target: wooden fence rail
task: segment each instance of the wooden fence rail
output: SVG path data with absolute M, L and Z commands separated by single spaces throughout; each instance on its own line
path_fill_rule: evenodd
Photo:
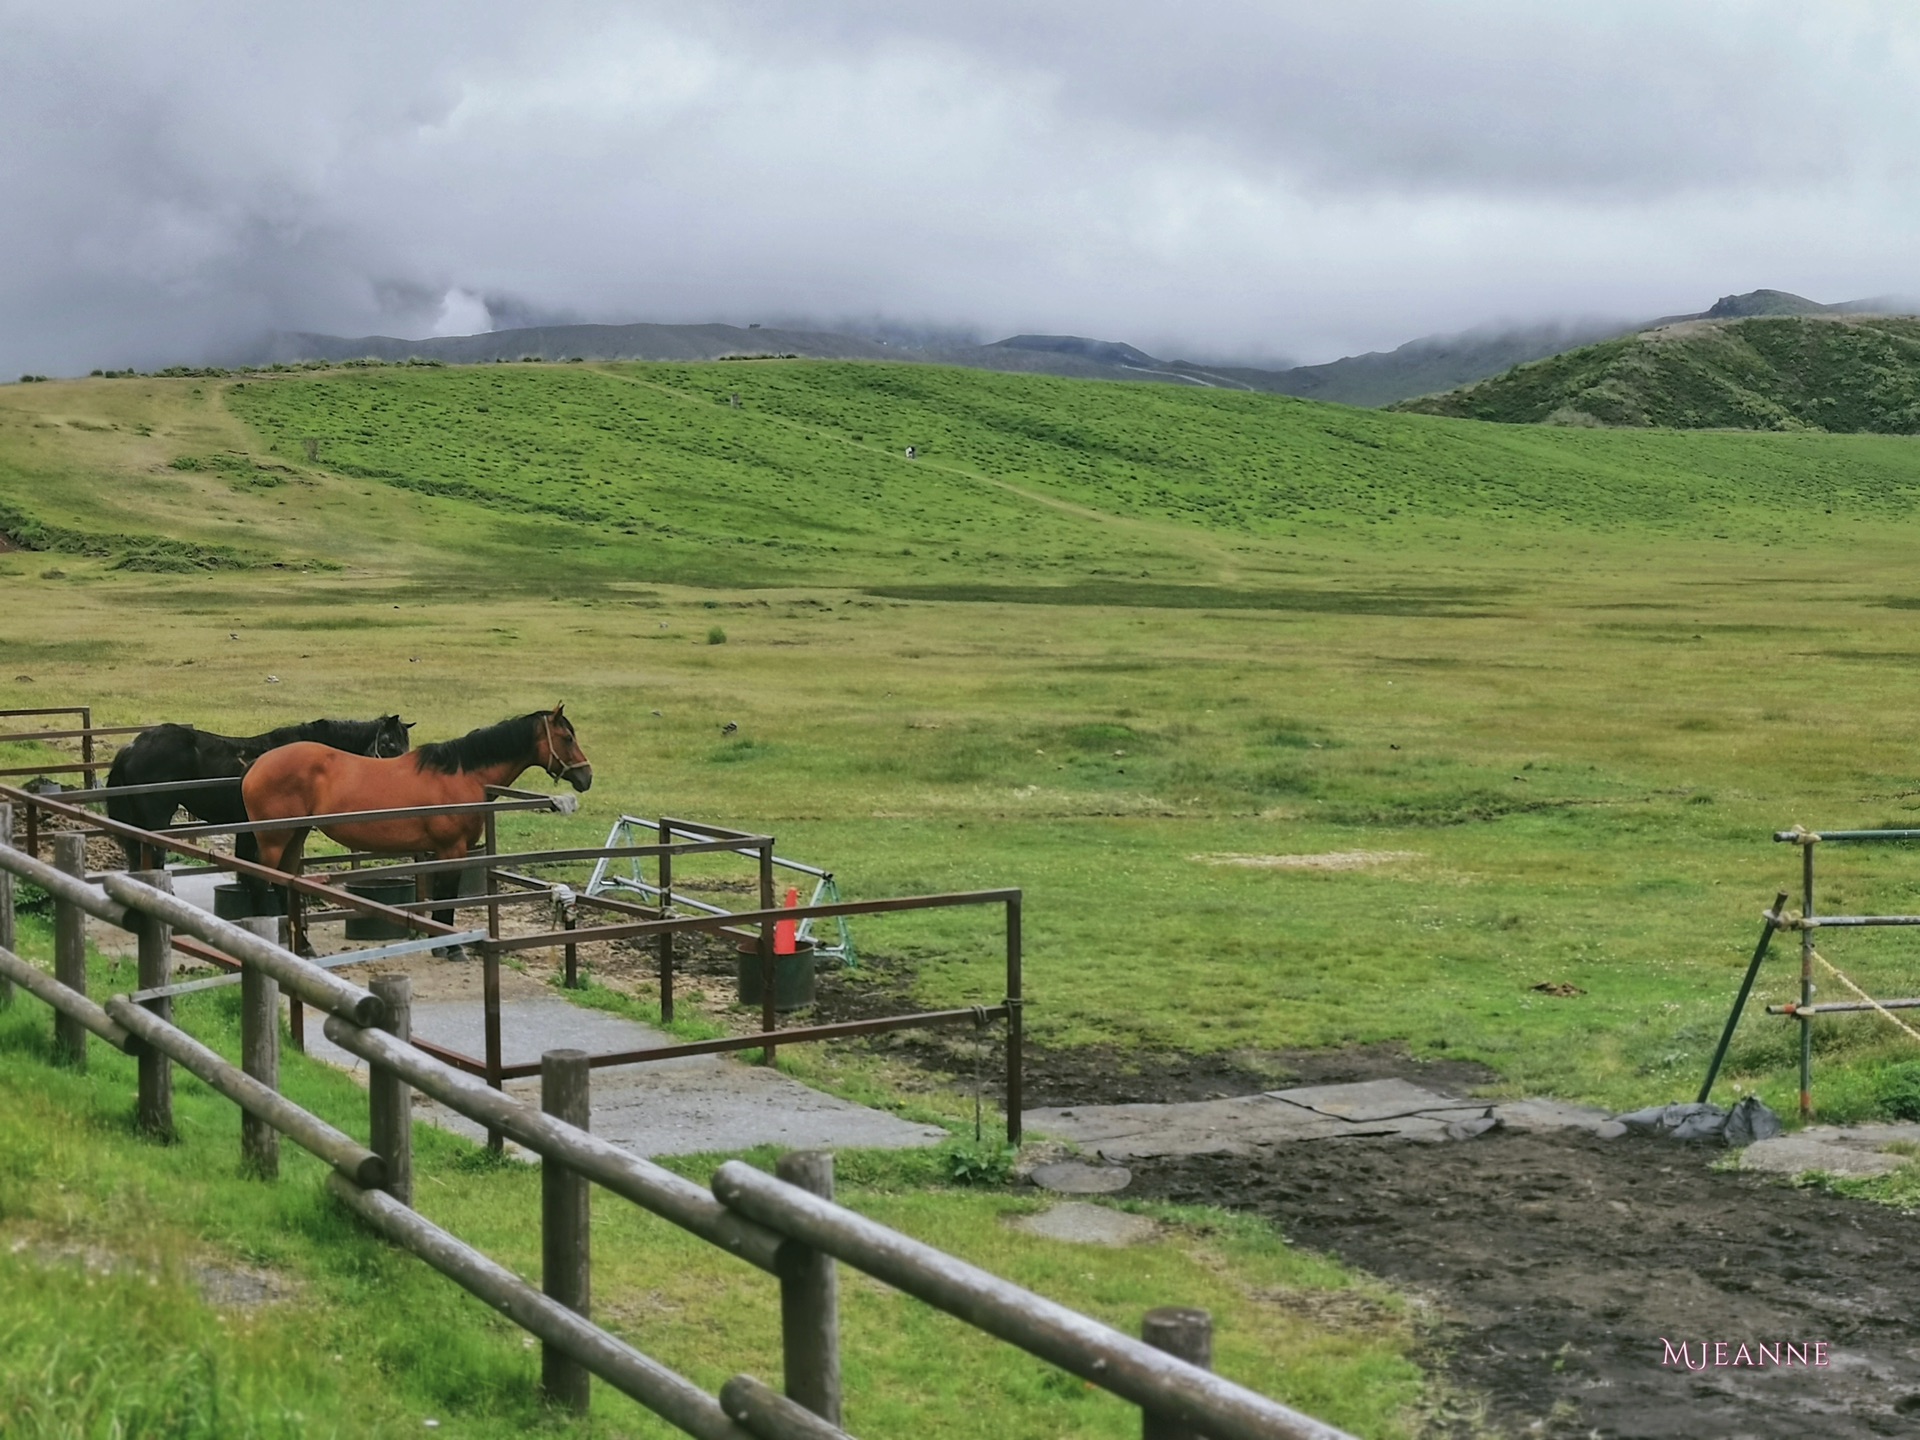
M 836 1260 L 862 1271 L 1140 1406 L 1144 1435 L 1222 1440 L 1351 1440 L 1342 1433 L 1167 1352 L 1179 1346 L 1203 1356 L 1198 1312 L 1185 1312 L 1178 1346 L 1149 1326 L 1146 1344 L 836 1205 L 831 1198 L 831 1157 L 785 1156 L 777 1178 L 732 1161 L 717 1171 L 710 1191 L 594 1137 L 587 1130 L 589 1067 L 580 1051 L 549 1052 L 546 1111 L 523 1103 L 413 1046 L 407 1033 L 408 992 L 405 977 L 381 977 L 371 991 L 352 985 L 241 926 L 217 919 L 130 875 L 108 875 L 100 888 L 19 852 L 0 828 L 0 873 L 51 882 L 57 935 L 79 934 L 88 914 L 134 930 L 155 946 L 171 927 L 224 949 L 260 980 L 243 1009 L 243 1066 L 233 1066 L 163 1016 L 123 995 L 99 1005 L 87 998 L 85 969 L 54 978 L 0 946 L 0 973 L 52 1006 L 63 1035 L 77 1034 L 81 1065 L 90 1034 L 136 1056 L 180 1064 L 272 1130 L 286 1135 L 333 1166 L 327 1189 L 389 1241 L 410 1251 L 541 1339 L 546 1392 L 568 1408 L 584 1408 L 587 1373 L 598 1376 L 688 1434 L 715 1440 L 842 1440 Z M 786 1395 L 744 1375 L 732 1378 L 717 1399 L 588 1320 L 589 1181 L 626 1198 L 780 1278 Z M 414 1088 L 519 1142 L 550 1166 L 543 1212 L 544 1293 L 412 1211 L 410 1092 Z M 260 1026 L 277 1027 L 278 1014 L 259 1003 L 269 980 L 327 1013 L 328 1037 L 370 1063 L 373 1146 L 366 1147 L 276 1093 L 277 1061 L 262 1063 Z M 244 1159 L 255 1174 L 270 1175 L 255 1134 L 243 1134 Z M 0 936 L 12 939 L 12 887 L 0 887 Z M 162 1092 L 142 1064 L 143 1121 Z

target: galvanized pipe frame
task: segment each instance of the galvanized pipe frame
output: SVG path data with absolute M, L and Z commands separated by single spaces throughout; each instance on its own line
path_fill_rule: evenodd
M 761 952 L 763 1009 L 761 1030 L 751 1035 L 593 1057 L 594 1065 L 630 1064 L 755 1048 L 769 1064 L 779 1043 L 841 1038 L 991 1015 L 1007 1021 L 1005 1102 L 1007 1142 L 1018 1146 L 1023 1135 L 1023 996 L 1021 916 L 1023 892 L 1015 888 L 796 907 L 772 907 L 720 916 L 667 917 L 610 926 L 566 929 L 488 941 L 482 948 L 487 971 L 483 978 L 486 1025 L 485 1074 L 497 1086 L 513 1076 L 500 1057 L 497 966 L 501 953 L 648 936 L 670 936 L 682 931 L 722 931 L 737 927 L 758 926 Z M 1006 990 L 1000 1005 L 948 1012 L 932 1012 L 782 1032 L 773 1002 L 772 926 L 782 920 L 899 912 L 998 903 L 1006 907 Z M 763 858 L 763 898 L 768 882 Z
M 1769 928 L 1800 932 L 1800 995 L 1798 1001 L 1765 1007 L 1766 1013 L 1792 1019 L 1799 1025 L 1800 1116 L 1803 1121 L 1812 1120 L 1812 1021 L 1821 1013 L 1855 1013 L 1920 1008 L 1920 998 L 1815 1004 L 1815 934 L 1822 929 L 1898 928 L 1920 926 L 1920 915 L 1857 915 L 1823 916 L 1815 914 L 1816 849 L 1824 844 L 1894 843 L 1920 841 L 1920 828 L 1820 831 L 1798 826 L 1773 833 L 1773 841 L 1800 847 L 1802 864 L 1802 907 L 1798 916 L 1786 913 L 1784 892 L 1765 916 Z M 1738 1001 L 1720 1049 L 1723 1054 L 1739 1010 Z M 1759 959 L 1757 954 L 1740 998 L 1743 1002 Z
M 38 796 L 15 787 L 0 785 L 0 797 L 28 807 L 30 815 L 41 809 L 68 819 L 96 827 L 92 832 L 148 844 L 154 848 L 204 862 L 224 872 L 256 878 L 274 886 L 333 902 L 362 914 L 405 925 L 428 934 L 453 934 L 454 927 L 396 910 L 302 875 L 294 875 L 197 846 L 183 839 L 92 816 L 75 805 Z
M 23 718 L 41 716 L 77 716 L 81 727 L 81 764 L 76 766 L 47 767 L 0 770 L 0 777 L 24 775 L 78 772 L 84 774 L 83 787 L 89 789 L 95 787 L 94 770 L 110 767 L 110 762 L 95 764 L 94 733 L 91 704 L 78 706 L 19 707 L 0 710 L 0 718 Z

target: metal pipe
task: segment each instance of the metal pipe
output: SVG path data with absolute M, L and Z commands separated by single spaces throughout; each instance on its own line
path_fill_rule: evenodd
M 768 1227 L 826 1253 L 902 1291 L 1155 1413 L 1185 1422 L 1217 1440 L 1353 1440 L 1343 1432 L 1175 1358 L 1052 1301 L 736 1161 L 728 1161 L 713 1175 L 713 1191 L 726 1205 Z
M 1866 1012 L 1878 1010 L 1920 1009 L 1920 998 L 1899 998 L 1886 1000 L 1831 1002 L 1803 1006 L 1793 1003 L 1766 1006 L 1766 1014 L 1789 1016 Z
M 702 1440 L 755 1440 L 752 1434 L 729 1419 L 716 1400 L 679 1375 L 560 1305 L 484 1255 L 381 1192 L 355 1187 L 329 1175 L 328 1190 L 390 1241 L 409 1251 L 543 1341 L 566 1354 L 679 1429 Z
M 1788 898 L 1788 892 L 1778 892 L 1774 906 L 1765 915 L 1763 930 L 1747 969 L 1697 1098 L 1698 1103 L 1706 1102 L 1729 1046 L 1760 967 L 1778 927 L 1778 920 Z
M 1005 912 L 1007 985 L 1005 1006 L 1007 1017 L 1006 1091 L 1005 1098 L 1006 1130 L 1009 1145 L 1019 1146 L 1023 1133 L 1023 973 L 1022 898 L 1019 891 L 1007 900 Z
M 1845 842 L 1856 843 L 1886 841 L 1920 840 L 1920 829 L 1854 830 L 1832 831 L 1808 831 L 1796 829 L 1775 832 L 1773 838 L 1776 842 L 1809 845 L 1821 843 Z
M 159 829 L 155 834 L 170 837 L 232 835 L 301 829 L 323 829 L 330 825 L 372 823 L 393 820 L 467 814 L 489 814 L 507 810 L 552 810 L 551 804 L 534 801 L 481 801 L 352 812 L 338 812 L 309 816 L 291 816 L 279 819 L 221 824 L 200 823 Z
M 283 1097 L 179 1029 L 163 1021 L 120 995 L 107 1001 L 106 1012 L 141 1041 L 167 1055 L 218 1092 L 288 1136 L 358 1185 L 380 1186 L 386 1179 L 386 1165 L 376 1153 Z
M 288 891 L 328 899 L 367 915 L 386 918 L 426 934 L 452 934 L 452 928 L 423 917 L 408 915 L 300 875 L 293 875 L 130 826 L 110 820 L 98 820 L 73 805 L 50 801 L 14 787 L 0 786 L 0 796 L 27 805 L 30 836 L 40 808 L 72 820 L 94 823 L 101 834 L 153 844 L 165 851 L 206 862 L 221 870 L 244 877 L 251 876 Z
M 377 1030 L 359 1029 L 336 1018 L 326 1021 L 326 1038 L 362 1059 L 387 1065 L 415 1088 L 466 1117 L 501 1132 L 529 1150 L 566 1165 L 622 1197 L 772 1274 L 782 1238 L 733 1214 L 698 1185 L 591 1134 L 566 1126 L 450 1065 Z
M 1814 930 L 1812 922 L 1814 915 L 1814 867 L 1815 843 L 1808 842 L 1801 845 L 1803 865 L 1803 895 L 1801 941 L 1801 1005 L 1810 1004 L 1814 990 L 1813 978 Z M 1799 1113 L 1803 1122 L 1812 1118 L 1811 1083 L 1812 1057 L 1811 1016 L 1802 1016 L 1800 1020 L 1800 1078 Z
M 11 952 L 16 944 L 15 884 L 13 871 L 4 865 L 4 858 L 16 853 L 13 848 L 13 808 L 10 802 L 0 801 L 0 951 Z M 12 981 L 0 975 L 0 1010 L 10 1006 L 13 999 Z
M 758 959 L 761 970 L 762 1033 L 769 1037 L 761 1050 L 761 1064 L 772 1067 L 776 1060 L 776 1044 L 770 1037 L 778 1028 L 776 961 L 774 940 L 776 920 L 763 919 L 759 922 Z M 768 839 L 759 849 L 759 897 L 762 912 L 775 909 L 772 840 Z
M 929 1027 L 940 1024 L 1003 1018 L 1011 1012 L 1003 1006 L 967 1008 L 786 1029 L 779 1032 L 781 1043 L 802 1043 L 850 1038 L 904 1029 Z M 593 1069 L 731 1052 L 760 1047 L 766 1038 L 760 1032 L 632 1051 L 606 1053 L 591 1057 Z M 538 1073 L 538 1064 L 529 1062 L 501 1067 L 502 1080 L 530 1077 Z
M 238 960 L 257 964 L 292 996 L 362 1024 L 376 1023 L 383 1015 L 383 1005 L 372 993 L 311 964 L 228 921 L 221 920 L 180 899 L 143 885 L 124 874 L 109 874 L 102 879 L 108 893 L 130 907 L 155 916 L 218 947 Z
M 1015 888 L 833 903 L 792 908 L 767 907 L 760 910 L 731 913 L 725 916 L 686 916 L 578 931 L 580 941 L 615 940 L 682 930 L 708 930 L 729 926 L 747 927 L 787 919 L 823 918 L 1000 903 L 1018 899 L 1022 892 Z M 505 951 L 551 947 L 565 939 L 559 931 L 504 938 L 497 945 Z

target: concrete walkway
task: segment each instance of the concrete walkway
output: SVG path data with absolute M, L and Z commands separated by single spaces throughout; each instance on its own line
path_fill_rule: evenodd
M 945 1131 L 818 1092 L 777 1071 L 718 1056 L 685 1058 L 593 1071 L 591 1131 L 643 1156 L 744 1150 L 752 1147 L 904 1149 L 936 1144 L 948 1138 Z M 577 1048 L 599 1053 L 674 1044 L 673 1038 L 635 1021 L 578 1006 L 559 996 L 524 996 L 503 1002 L 503 1059 L 509 1065 L 535 1061 L 548 1049 Z M 484 1052 L 483 1010 L 477 999 L 416 1001 L 412 1009 L 413 1034 L 420 1038 L 476 1056 Z M 484 1138 L 484 1128 L 422 1097 L 416 1097 L 416 1117 L 473 1138 Z M 327 1042 L 309 1022 L 309 1054 L 353 1071 L 364 1069 L 363 1062 Z M 506 1082 L 507 1092 L 538 1107 L 541 1082 L 535 1077 Z
M 1501 1126 L 1530 1130 L 1575 1128 L 1606 1136 L 1625 1132 L 1605 1111 L 1539 1100 L 1500 1103 L 1455 1098 L 1399 1079 L 1299 1088 L 1238 1098 L 1170 1104 L 1057 1107 L 1023 1112 L 1028 1130 L 1077 1145 L 1107 1161 L 1204 1154 L 1246 1154 L 1258 1148 L 1284 1143 L 1360 1138 L 1391 1139 L 1432 1143 L 1469 1138 Z

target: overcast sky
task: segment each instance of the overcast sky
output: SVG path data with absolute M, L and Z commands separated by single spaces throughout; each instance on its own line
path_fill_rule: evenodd
M 1321 360 L 1493 320 L 1672 314 L 1763 285 L 1830 300 L 1920 292 L 1920 7 L 1907 0 L 1590 0 L 944 0 L 790 0 L 635 3 L 170 3 L 0 3 L 0 374 L 196 360 L 272 328 L 426 336 L 546 320 L 874 321 L 970 329 L 989 339 L 1024 329 L 1124 339 L 1163 355 Z

